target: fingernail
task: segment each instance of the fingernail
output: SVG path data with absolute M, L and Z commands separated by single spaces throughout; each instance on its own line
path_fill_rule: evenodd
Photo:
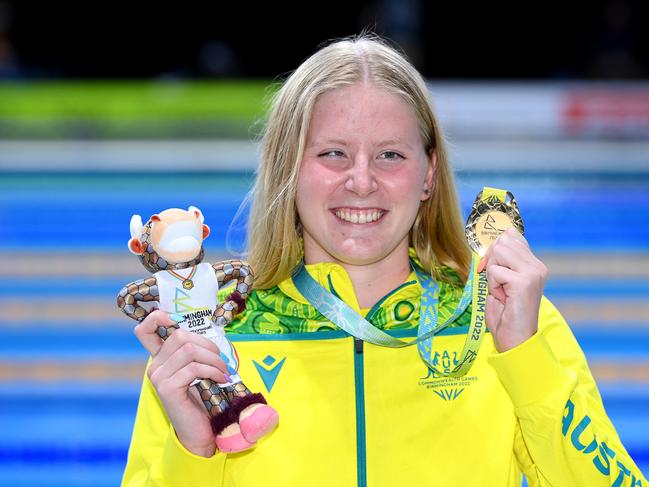
M 227 382 L 232 382 L 232 381 L 231 377 L 227 374 L 224 374 L 224 376 Z
M 180 322 L 184 321 L 185 317 L 179 314 L 171 314 L 170 317 L 173 321 Z

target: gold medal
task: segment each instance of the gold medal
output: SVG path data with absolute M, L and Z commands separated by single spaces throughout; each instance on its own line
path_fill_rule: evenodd
M 465 234 L 470 247 L 480 256 L 484 256 L 489 246 L 508 228 L 514 227 L 523 235 L 524 227 L 514 196 L 508 191 L 485 187 L 477 196 L 465 227 Z
M 194 286 L 192 279 L 196 272 L 196 266 L 193 266 L 191 270 L 189 276 L 185 277 L 179 274 L 172 269 L 168 269 L 167 272 L 169 273 L 177 279 L 181 281 L 183 289 L 187 290 L 191 290 Z

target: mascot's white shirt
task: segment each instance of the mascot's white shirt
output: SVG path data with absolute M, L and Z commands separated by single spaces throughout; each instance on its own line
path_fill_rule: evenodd
M 159 294 L 159 308 L 166 312 L 181 315 L 185 318 L 182 322 L 178 323 L 181 328 L 204 336 L 216 344 L 219 349 L 227 358 L 226 364 L 236 371 L 238 365 L 233 348 L 225 336 L 224 328 L 215 326 L 211 318 L 218 303 L 218 283 L 214 269 L 209 263 L 200 263 L 195 267 L 195 271 L 192 276 L 193 267 L 172 271 L 160 271 L 154 274 L 157 282 Z M 233 381 L 228 384 L 240 382 L 240 377 L 236 374 L 229 374 Z M 183 280 L 191 278 L 192 285 L 190 289 L 183 285 Z

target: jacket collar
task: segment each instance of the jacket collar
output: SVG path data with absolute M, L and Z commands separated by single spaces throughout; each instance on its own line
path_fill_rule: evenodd
M 352 282 L 346 270 L 340 264 L 329 262 L 323 262 L 321 263 L 311 264 L 305 265 L 307 272 L 322 286 L 350 306 L 352 309 L 360 314 L 364 314 L 368 311 L 367 309 L 361 310 L 359 306 Z M 415 294 L 421 293 L 415 271 L 412 270 L 406 281 L 381 299 L 375 306 L 387 304 L 386 301 L 396 294 L 400 295 L 405 288 L 414 286 L 419 288 L 415 290 Z M 310 304 L 296 288 L 291 277 L 290 277 L 279 283 L 280 290 L 294 300 L 303 304 Z M 412 290 L 408 295 L 412 294 Z
M 422 287 L 418 280 L 415 271 L 411 272 L 405 282 L 387 294 L 369 310 L 360 310 L 351 280 L 345 269 L 339 264 L 328 262 L 324 262 L 305 266 L 310 275 L 320 284 L 349 305 L 355 311 L 373 321 L 377 313 L 389 314 L 389 318 L 384 318 L 391 324 L 398 322 L 400 317 L 408 315 L 414 320 L 419 320 L 419 301 L 422 291 Z M 439 281 L 439 317 L 442 321 L 447 319 L 454 311 L 461 298 L 464 286 L 456 272 L 449 267 L 443 266 L 438 269 L 447 279 Z M 304 305 L 312 306 L 299 292 L 293 283 L 292 278 L 288 277 L 278 285 L 281 292 L 293 300 Z M 414 249 L 409 248 L 409 257 L 415 264 L 421 266 Z M 409 314 L 407 303 L 411 303 L 413 307 Z M 466 310 L 470 315 L 470 307 Z

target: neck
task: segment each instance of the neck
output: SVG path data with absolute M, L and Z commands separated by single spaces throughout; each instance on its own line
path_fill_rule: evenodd
M 352 282 L 360 309 L 370 308 L 386 295 L 386 294 L 405 282 L 411 270 L 408 255 L 407 241 L 404 245 L 400 245 L 390 254 L 381 260 L 370 264 L 358 265 L 346 263 L 333 258 L 325 259 L 309 259 L 305 253 L 305 263 L 310 264 L 325 261 L 329 261 L 337 263 L 345 269 Z
M 369 266 L 357 266 L 341 263 L 347 272 L 353 284 L 360 309 L 370 308 L 391 291 L 400 285 L 404 283 L 410 273 L 410 266 L 406 255 L 406 261 L 398 265 L 381 265 L 381 263 L 373 264 Z

